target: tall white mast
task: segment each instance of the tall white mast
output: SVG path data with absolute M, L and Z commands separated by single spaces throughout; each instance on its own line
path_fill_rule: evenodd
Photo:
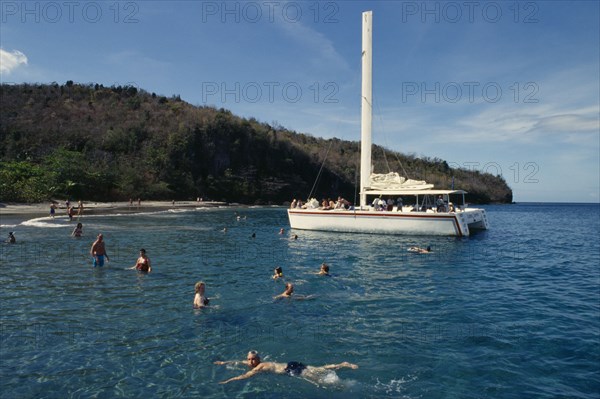
M 360 203 L 361 207 L 366 206 L 366 196 L 365 189 L 370 187 L 371 163 L 371 152 L 372 140 L 371 136 L 372 124 L 372 11 L 367 11 L 362 13 L 362 69 L 361 110 L 361 168 L 360 173 L 361 177 L 360 192 Z

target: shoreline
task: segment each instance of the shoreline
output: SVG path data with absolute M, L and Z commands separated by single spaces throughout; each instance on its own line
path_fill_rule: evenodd
M 194 208 L 211 207 L 228 206 L 229 204 L 225 202 L 213 201 L 174 201 L 144 201 L 138 206 L 136 201 L 131 207 L 128 201 L 122 202 L 83 202 L 84 208 L 83 214 L 109 214 L 118 212 L 121 213 L 137 213 L 152 210 L 185 209 Z M 0 203 L 0 216 L 17 216 L 21 215 L 42 216 L 50 214 L 50 202 L 46 203 L 28 204 L 6 203 Z M 66 206 L 62 203 L 57 203 L 56 214 L 58 216 L 66 214 Z M 75 218 L 77 214 L 77 202 L 71 204 L 75 207 Z

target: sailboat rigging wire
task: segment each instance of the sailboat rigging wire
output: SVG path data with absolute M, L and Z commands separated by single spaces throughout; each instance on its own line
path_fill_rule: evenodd
M 328 148 L 320 168 L 312 188 L 307 199 L 308 202 L 312 197 L 313 193 L 313 192 L 320 178 L 324 165 L 328 155 L 333 143 L 333 139 L 330 139 L 330 144 Z
M 392 172 L 388 162 L 385 148 L 389 148 L 389 145 L 387 141 L 387 137 L 384 133 L 383 137 L 385 143 L 385 147 L 382 147 L 383 154 L 385 163 L 388 170 L 388 172 Z M 409 176 L 398 156 L 397 151 L 392 151 L 395 157 L 399 164 L 405 178 L 409 180 Z M 382 114 L 378 101 L 374 101 L 376 107 L 378 111 L 378 118 L 382 127 L 381 130 L 385 132 Z

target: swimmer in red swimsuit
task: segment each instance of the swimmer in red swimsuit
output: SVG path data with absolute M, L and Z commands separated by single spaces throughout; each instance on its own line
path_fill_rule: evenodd
M 140 255 L 135 265 L 129 269 L 135 269 L 139 271 L 146 272 L 151 272 L 152 270 L 150 259 L 146 256 L 146 252 L 144 248 L 140 249 Z

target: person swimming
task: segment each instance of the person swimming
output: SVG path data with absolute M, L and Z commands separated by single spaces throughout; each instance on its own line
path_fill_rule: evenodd
M 287 282 L 285 285 L 285 291 L 281 294 L 278 295 L 274 297 L 274 299 L 287 298 L 291 297 L 294 291 L 294 287 L 292 283 L 291 282 Z
M 293 362 L 288 362 L 287 366 L 285 367 L 284 371 L 291 376 L 300 376 L 305 369 L 307 369 L 305 365 L 299 362 L 291 361 Z
M 9 232 L 8 235 L 8 237 L 6 241 L 7 242 L 11 244 L 15 244 L 16 242 L 16 237 L 15 237 L 13 232 Z
M 329 276 L 329 265 L 325 264 L 327 263 L 322 263 L 320 267 L 319 273 L 318 271 L 317 273 L 318 275 L 322 275 Z
M 195 295 L 193 303 L 194 308 L 201 308 L 209 305 L 209 300 L 205 295 L 205 283 L 202 281 L 200 281 L 195 284 Z
M 274 279 L 283 278 L 283 276 L 282 267 L 279 266 L 274 269 L 274 275 L 271 277 Z
M 426 249 L 414 246 L 408 249 L 409 252 L 419 253 L 422 254 L 429 253 L 431 252 L 431 248 L 432 247 L 428 246 L 425 248 Z
M 262 362 L 257 351 L 253 350 L 248 353 L 246 361 L 216 361 L 213 363 L 218 365 L 235 364 L 244 364 L 252 369 L 243 374 L 220 382 L 220 384 L 226 384 L 230 382 L 249 378 L 261 372 L 268 372 L 278 374 L 286 374 L 293 376 L 301 377 L 313 383 L 334 382 L 339 381 L 336 375 L 331 377 L 330 373 L 336 374 L 331 370 L 335 370 L 343 368 L 358 369 L 357 365 L 346 362 L 335 364 L 329 364 L 321 366 L 309 366 L 299 362 L 293 361 L 287 363 L 267 362 Z M 328 378 L 323 378 L 324 375 Z

